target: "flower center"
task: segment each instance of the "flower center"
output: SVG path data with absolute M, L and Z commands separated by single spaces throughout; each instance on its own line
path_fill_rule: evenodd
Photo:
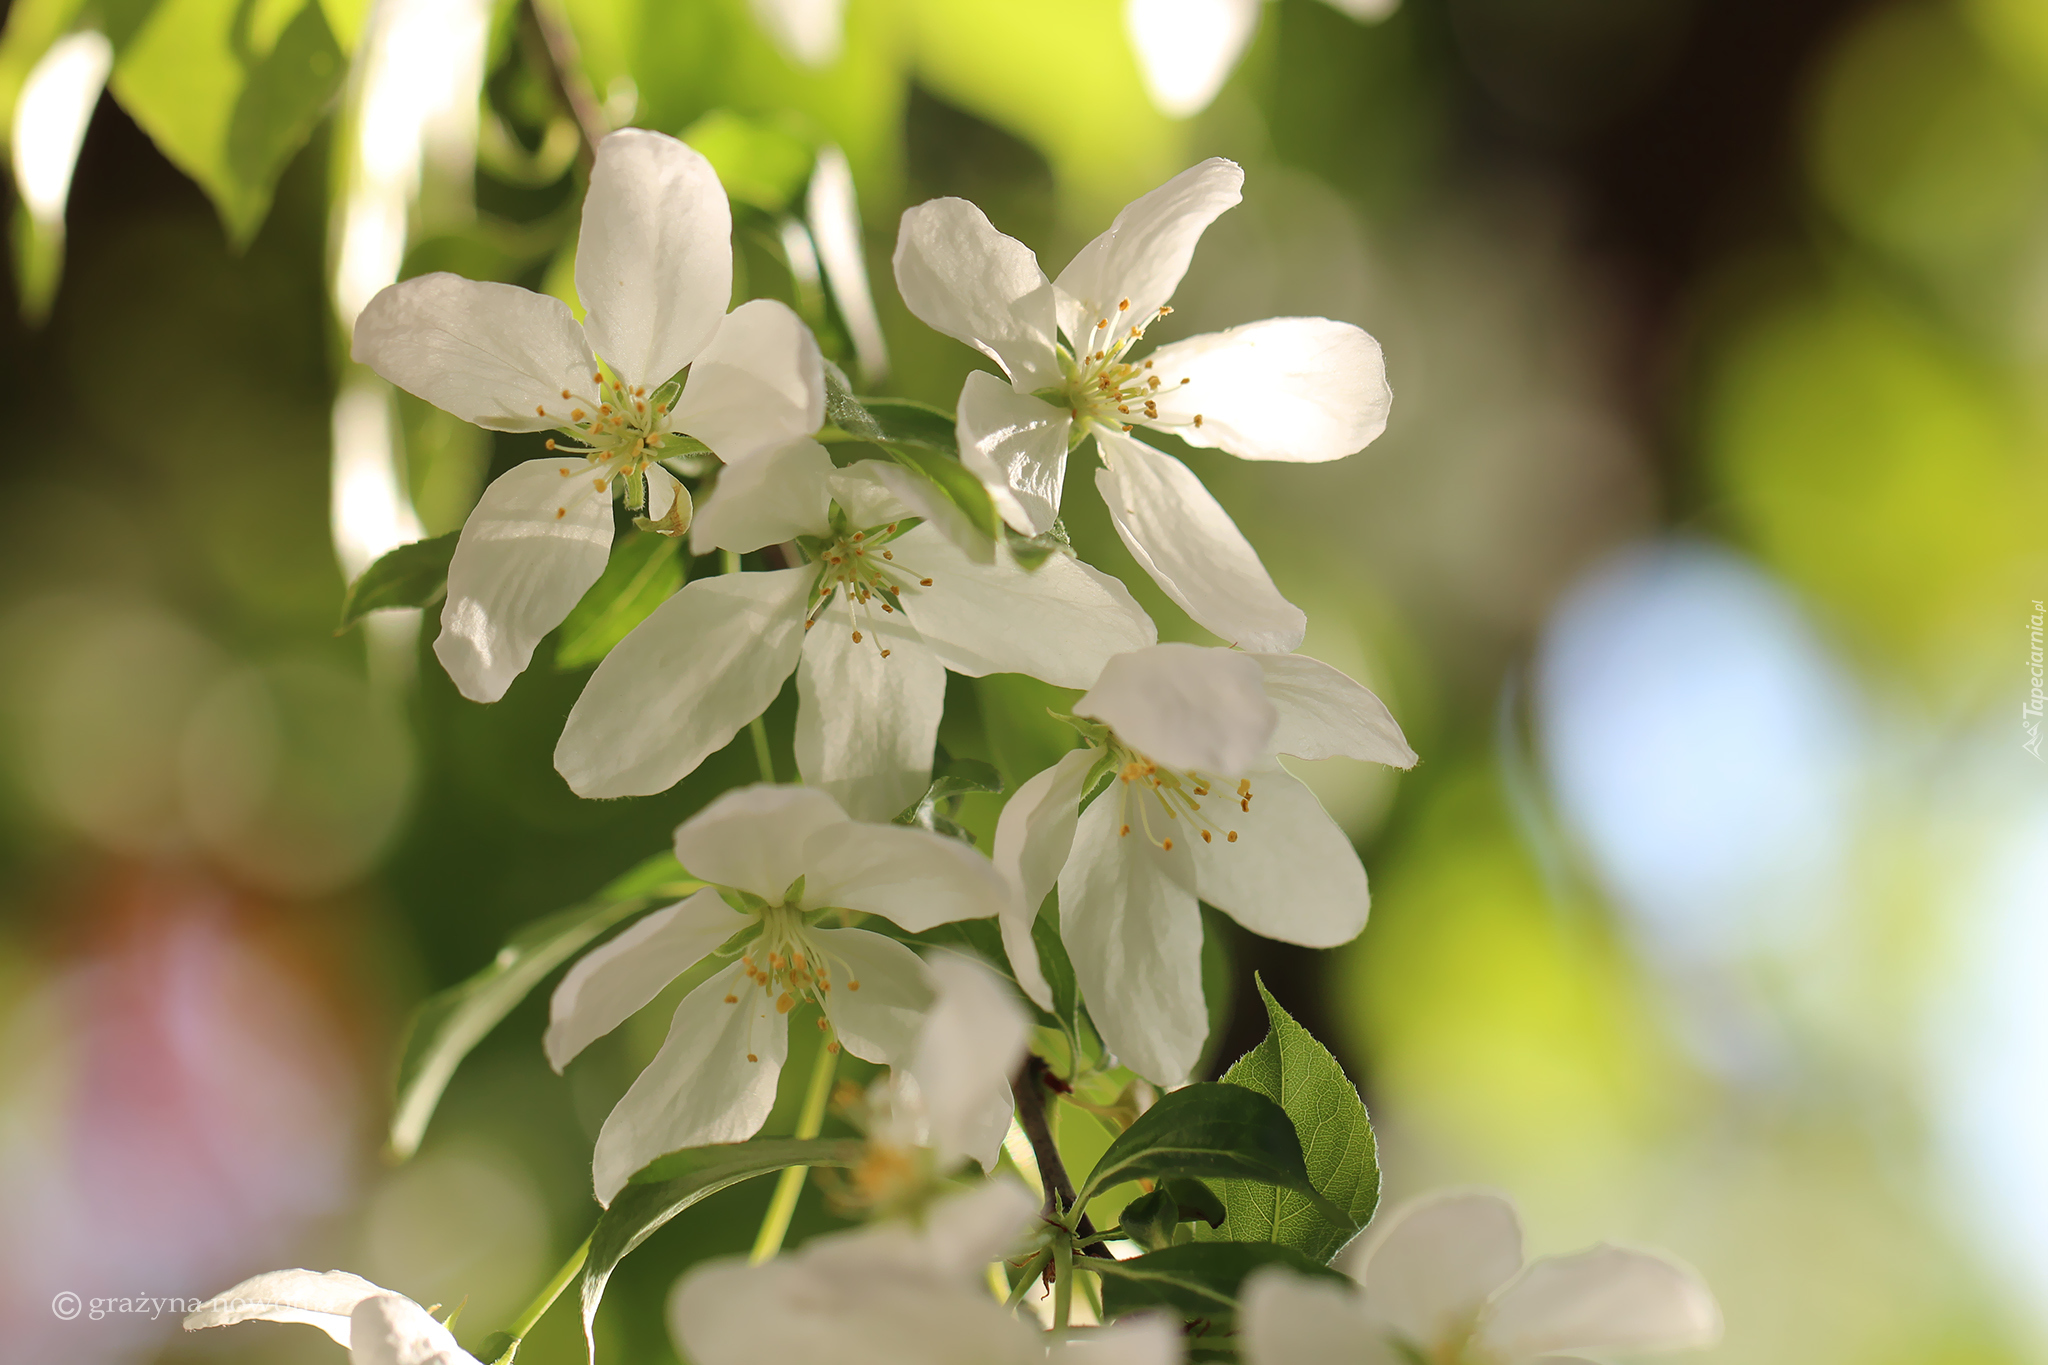
M 857 645 L 872 637 L 882 659 L 891 655 L 874 629 L 876 613 L 907 616 L 901 596 L 906 590 L 931 588 L 934 580 L 899 562 L 889 544 L 920 524 L 920 518 L 906 518 L 858 530 L 850 529 L 836 501 L 830 510 L 835 534 L 831 539 L 800 538 L 798 543 L 818 568 L 807 606 L 805 630 L 815 626 L 842 593 L 847 604 L 851 638 Z
M 564 480 L 581 477 L 587 481 L 587 491 L 580 486 L 556 511 L 558 520 L 587 496 L 607 494 L 614 478 L 626 480 L 628 506 L 636 510 L 646 504 L 640 477 L 666 444 L 665 418 L 681 390 L 671 381 L 649 394 L 644 385 L 630 388 L 623 381 L 596 371 L 591 377 L 595 398 L 564 388 L 557 404 L 537 404 L 536 414 L 557 419 L 561 433 L 578 444 L 561 444 L 551 437 L 545 444 L 549 451 L 583 456 L 586 465 L 561 467 Z
M 836 963 L 808 932 L 804 912 L 792 906 L 778 905 L 759 909 L 760 933 L 745 949 L 740 960 L 747 980 L 773 998 L 777 1012 L 785 1015 L 805 1000 L 816 1002 L 820 1009 L 819 1030 L 830 1031 L 830 996 L 836 984 L 854 993 L 862 987 L 850 964 L 842 960 Z M 735 992 L 724 997 L 727 1004 L 740 1004 L 740 995 Z M 838 1052 L 836 1034 L 827 1044 L 829 1051 Z M 749 1047 L 748 1061 L 758 1061 L 758 1055 Z
M 1116 763 L 1119 786 L 1120 836 L 1128 837 L 1136 827 L 1155 846 L 1171 852 L 1179 831 L 1190 830 L 1208 844 L 1220 837 L 1227 843 L 1238 842 L 1239 832 L 1227 824 L 1231 807 L 1248 814 L 1254 796 L 1250 778 L 1239 779 L 1235 784 L 1195 769 L 1179 769 L 1158 763 L 1150 757 L 1123 744 L 1112 733 L 1105 749 Z
M 1076 341 L 1079 352 L 1071 357 L 1063 350 L 1060 357 L 1066 383 L 1053 402 L 1070 407 L 1076 418 L 1075 441 L 1093 424 L 1128 431 L 1135 421 L 1159 422 L 1158 402 L 1163 394 L 1190 382 L 1186 376 L 1175 380 L 1156 374 L 1153 361 L 1134 362 L 1129 354 L 1144 335 L 1144 327 L 1129 317 L 1129 299 L 1119 303 L 1117 318 L 1100 318 L 1087 337 Z M 1161 304 L 1154 317 L 1165 317 L 1173 309 Z M 1201 417 L 1197 414 L 1193 424 L 1201 426 Z

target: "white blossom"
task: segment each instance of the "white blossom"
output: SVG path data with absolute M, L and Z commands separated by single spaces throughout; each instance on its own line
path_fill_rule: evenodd
M 1015 890 L 1003 920 L 1004 938 L 1021 985 L 1043 1006 L 1050 1001 L 1030 936 L 1043 896 L 1058 882 L 1061 931 L 1095 1024 L 1118 1059 L 1148 1079 L 1167 1086 L 1186 1080 L 1208 1028 L 1199 974 L 1202 933 L 1197 901 L 1207 901 L 1259 935 L 1316 948 L 1345 943 L 1364 927 L 1369 907 L 1368 881 L 1355 849 L 1308 788 L 1279 765 L 1279 754 L 1308 759 L 1350 757 L 1407 768 L 1417 759 L 1383 702 L 1337 669 L 1304 656 L 1165 644 L 1113 658 L 1074 712 L 1096 726 L 1090 743 L 1022 784 L 1001 815 L 993 855 Z M 1107 790 L 1081 811 L 1091 776 L 1108 780 Z
M 1205 109 L 1219 92 L 1256 34 L 1263 0 L 1125 0 L 1124 22 L 1148 97 L 1157 109 L 1174 118 L 1186 117 Z M 1326 4 L 1360 22 L 1383 19 L 1394 11 L 1399 0 L 1325 0 Z
M 970 1158 L 986 1170 L 993 1170 L 1015 1111 L 1010 1081 L 1027 1052 L 1031 1022 L 1006 983 L 978 961 L 943 951 L 931 957 L 926 965 L 934 996 L 908 1061 L 871 1087 L 867 1101 L 870 1143 L 898 1153 L 910 1148 L 930 1148 L 938 1172 L 949 1172 Z
M 723 473 L 692 529 L 693 546 L 743 552 L 789 540 L 802 543 L 813 561 L 805 566 L 692 581 L 648 617 L 600 665 L 572 711 L 555 754 L 556 767 L 581 796 L 604 797 L 659 792 L 691 772 L 771 703 L 792 671 L 797 674 L 796 758 L 805 780 L 829 792 L 859 819 L 889 819 L 921 795 L 927 785 L 948 669 L 968 676 L 1017 671 L 1069 688 L 1086 686 L 1112 655 L 1152 642 L 1156 629 L 1119 582 L 1064 554 L 1029 572 L 999 546 L 988 564 L 974 561 L 932 524 L 917 524 L 899 491 L 912 486 L 896 466 L 869 461 L 837 471 L 823 447 L 805 439 Z
M 1645 1351 L 1707 1346 L 1720 1336 L 1720 1312 L 1709 1289 L 1693 1271 L 1659 1254 L 1605 1244 L 1571 1255 L 1546 1257 L 1524 1266 L 1520 1225 L 1511 1202 L 1486 1192 L 1446 1192 L 1420 1198 L 1380 1220 L 1345 1259 L 1359 1289 L 1310 1279 L 1276 1267 L 1248 1278 L 1241 1299 L 1240 1340 L 1246 1365 L 1394 1365 L 1419 1359 L 1455 1365 L 1513 1365 L 1543 1359 L 1565 1365 L 1560 1353 L 1583 1351 Z
M 816 342 L 791 309 L 760 299 L 726 313 L 732 280 L 729 204 L 713 170 L 700 154 L 673 138 L 637 129 L 607 136 L 598 150 L 577 248 L 576 291 L 590 312 L 580 326 L 564 302 L 516 287 L 437 273 L 403 281 L 375 295 L 356 322 L 352 355 L 391 382 L 465 420 L 499 432 L 559 431 L 574 444 L 548 443 L 555 454 L 520 464 L 490 484 L 464 526 L 450 569 L 436 653 L 465 697 L 495 701 L 526 666 L 538 641 L 561 621 L 604 570 L 613 536 L 612 489 L 621 486 L 629 505 L 676 532 L 688 524 L 689 494 L 660 462 L 678 432 L 693 438 L 729 464 L 745 462 L 819 427 L 823 416 L 823 369 Z
M 187 1332 L 259 1319 L 315 1326 L 347 1349 L 355 1365 L 478 1365 L 476 1358 L 460 1347 L 446 1327 L 414 1301 L 347 1272 L 288 1269 L 259 1274 L 219 1294 L 205 1307 L 186 1316 L 182 1325 Z
M 1069 452 L 1091 434 L 1104 464 L 1095 479 L 1120 535 L 1147 573 L 1197 621 L 1227 641 L 1248 649 L 1287 651 L 1301 643 L 1306 618 L 1279 593 L 1251 545 L 1185 464 L 1129 435 L 1138 426 L 1174 432 L 1186 442 L 1261 461 L 1323 462 L 1359 451 L 1384 429 L 1391 400 L 1379 344 L 1356 326 L 1320 318 L 1272 318 L 1174 343 L 1141 358 L 1137 345 L 1167 307 L 1206 226 L 1241 199 L 1242 169 L 1219 157 L 1203 162 L 1134 201 L 1051 282 L 1024 244 L 997 231 L 975 205 L 957 198 L 935 199 L 904 213 L 894 260 L 898 288 L 911 311 L 933 328 L 975 347 L 1001 366 L 1008 381 L 982 370 L 969 375 L 959 397 L 957 427 L 962 462 L 982 479 L 1008 524 L 1027 535 L 1043 534 L 1058 518 Z

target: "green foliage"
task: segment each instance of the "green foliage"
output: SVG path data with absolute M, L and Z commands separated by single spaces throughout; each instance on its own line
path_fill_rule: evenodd
M 1276 1264 L 1304 1275 L 1349 1283 L 1343 1276 L 1292 1248 L 1271 1243 L 1193 1242 L 1158 1250 L 1123 1262 L 1090 1258 L 1085 1264 L 1103 1277 L 1103 1316 L 1111 1319 L 1136 1311 L 1163 1307 L 1200 1321 L 1211 1322 L 1234 1315 L 1243 1280 L 1254 1271 Z
M 730 198 L 770 213 L 787 212 L 798 198 L 811 173 L 815 154 L 809 142 L 781 123 L 751 118 L 728 109 L 715 109 L 694 122 L 679 135 L 711 163 Z
M 952 505 L 976 534 L 992 542 L 1006 530 L 980 480 L 959 463 L 955 418 L 937 407 L 907 399 L 859 398 L 853 395 L 842 371 L 828 363 L 826 377 L 826 426 L 819 439 L 829 442 L 866 442 L 880 447 L 892 460 L 927 481 L 934 497 Z
M 683 585 L 688 571 L 680 539 L 659 533 L 635 532 L 617 537 L 603 573 L 562 623 L 556 644 L 555 663 L 558 669 L 569 670 L 592 666 Z
M 1120 1223 L 1124 1236 L 1148 1250 L 1159 1250 L 1173 1244 L 1178 1226 L 1183 1223 L 1203 1222 L 1212 1228 L 1220 1226 L 1226 1218 L 1225 1204 L 1205 1185 L 1195 1180 L 1175 1179 L 1161 1182 L 1158 1187 L 1129 1201 L 1121 1212 Z
M 586 1340 L 595 1359 L 594 1319 L 609 1279 L 619 1262 L 663 1225 L 700 1200 L 747 1179 L 793 1167 L 854 1167 L 866 1153 L 863 1141 L 848 1139 L 760 1138 L 748 1142 L 687 1149 L 662 1157 L 636 1173 L 602 1214 L 591 1236 L 581 1282 L 582 1318 Z
M 390 608 L 423 607 L 437 603 L 445 593 L 447 572 L 459 537 L 459 531 L 397 547 L 377 559 L 349 586 L 343 603 L 338 631 L 344 631 L 371 611 Z
M 409 1157 L 417 1148 L 445 1088 L 462 1059 L 547 976 L 609 930 L 649 908 L 658 899 L 685 896 L 702 885 L 688 878 L 670 852 L 649 858 L 585 902 L 541 919 L 512 937 L 480 972 L 424 1001 L 408 1026 L 396 1082 L 396 1100 L 387 1143 L 396 1158 Z
M 1331 1053 L 1279 1005 L 1260 979 L 1256 982 L 1269 1019 L 1269 1032 L 1262 1042 L 1231 1066 L 1222 1079 L 1271 1098 L 1287 1113 L 1299 1139 L 1307 1173 L 1316 1190 L 1349 1217 L 1347 1222 L 1334 1222 L 1318 1204 L 1297 1191 L 1254 1182 L 1226 1181 L 1220 1187 L 1229 1217 L 1210 1230 L 1194 1229 L 1196 1239 L 1237 1242 L 1268 1241 L 1292 1247 L 1321 1262 L 1328 1262 L 1371 1217 L 1378 1200 L 1380 1180 L 1374 1131 L 1362 1099 Z

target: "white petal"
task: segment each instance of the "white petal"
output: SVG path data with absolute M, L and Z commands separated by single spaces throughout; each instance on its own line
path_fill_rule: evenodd
M 1375 1220 L 1366 1234 L 1345 1253 L 1346 1267 L 1366 1288 L 1366 1302 L 1374 1314 L 1403 1336 L 1427 1350 L 1454 1333 L 1462 1333 L 1489 1298 L 1522 1268 L 1521 1230 L 1513 1205 L 1503 1197 L 1482 1191 L 1452 1191 L 1423 1196 Z
M 258 1274 L 213 1297 L 207 1306 L 188 1314 L 183 1321 L 184 1330 L 191 1331 L 255 1320 L 300 1323 L 317 1327 L 345 1348 L 350 1345 L 350 1316 L 360 1302 L 389 1292 L 358 1275 L 340 1271 L 314 1272 L 302 1269 L 286 1269 Z
M 448 273 L 434 273 L 391 285 L 374 296 L 356 320 L 350 355 L 390 382 L 463 419 L 493 430 L 520 432 L 549 430 L 566 423 L 570 406 L 560 393 L 588 394 L 596 365 L 582 330 L 563 301 L 506 284 L 470 281 Z
M 1076 714 L 1105 722 L 1128 745 L 1161 764 L 1235 778 L 1249 771 L 1265 756 L 1278 723 L 1278 712 L 1264 690 L 1262 670 L 1252 657 L 1236 651 L 1170 642 L 1116 656 L 1108 661 L 1091 689 L 1076 703 Z
M 1057 280 L 1059 322 L 1078 351 L 1095 334 L 1098 320 L 1108 320 L 1111 334 L 1130 326 L 1148 326 L 1159 307 L 1168 301 L 1187 269 L 1200 236 L 1216 217 L 1242 200 L 1243 171 L 1235 162 L 1213 157 L 1180 174 L 1126 206 L 1108 228 L 1075 256 Z
M 1184 1339 L 1178 1321 L 1164 1312 L 1150 1312 L 1122 1318 L 1114 1323 L 1048 1348 L 1047 1365 L 1179 1365 L 1184 1356 Z
M 751 0 L 750 6 L 758 23 L 787 55 L 812 69 L 827 66 L 838 57 L 843 37 L 843 11 L 845 0 Z
M 610 487 L 598 491 L 583 474 L 584 463 L 547 459 L 523 462 L 491 482 L 465 522 L 450 564 L 435 653 L 460 691 L 473 701 L 495 702 L 527 666 L 539 641 L 560 624 L 604 571 L 614 536 Z
M 459 1346 L 450 1331 L 415 1302 L 394 1294 L 384 1294 L 360 1302 L 351 1316 L 351 1365 L 479 1365 L 475 1358 Z
M 1075 749 L 1019 786 L 1002 810 L 994 837 L 992 863 L 1010 884 L 1011 895 L 1000 920 L 1007 954 L 1019 984 L 1033 1001 L 1049 1011 L 1053 1002 L 1031 933 L 1046 895 L 1052 890 L 1071 852 L 1084 782 L 1098 755 L 1093 748 Z
M 986 371 L 976 370 L 968 375 L 959 397 L 956 433 L 962 464 L 983 482 L 1003 519 L 1024 535 L 1038 535 L 1050 530 L 1059 515 L 1073 414 L 1017 389 Z
M 923 829 L 891 824 L 849 822 L 819 829 L 802 843 L 806 880 L 802 902 L 806 909 L 834 907 L 881 915 L 913 934 L 955 920 L 998 916 L 1009 897 L 1009 887 L 992 863 L 966 842 Z
M 556 768 L 579 795 L 595 798 L 660 792 L 691 772 L 771 703 L 796 663 L 801 643 L 804 602 L 813 574 L 805 568 L 763 573 L 730 574 L 688 583 L 608 653 L 572 709 L 554 755 Z
M 904 506 L 907 514 L 919 517 L 974 563 L 985 565 L 994 563 L 997 547 L 990 536 L 983 531 L 930 478 L 890 461 L 863 460 L 856 467 L 864 476 Z
M 1310 947 L 1330 947 L 1350 941 L 1364 928 L 1369 908 L 1368 880 L 1355 848 L 1305 785 L 1276 767 L 1251 774 L 1250 810 L 1244 810 L 1230 789 L 1216 790 L 1202 800 L 1201 814 L 1213 824 L 1213 840 L 1199 839 L 1189 830 L 1196 865 L 1199 896 L 1263 937 Z
M 1258 0 L 1126 0 L 1125 23 L 1148 95 L 1156 108 L 1171 117 L 1185 117 L 1203 110 L 1220 90 L 1255 33 L 1261 6 Z
M 644 472 L 647 493 L 646 512 L 647 519 L 658 523 L 664 520 L 673 508 L 679 496 L 687 500 L 689 496 L 687 489 L 663 466 L 655 464 L 647 467 Z
M 1161 348 L 1149 358 L 1165 386 L 1157 399 L 1158 417 L 1144 424 L 1173 430 L 1189 445 L 1218 448 L 1247 459 L 1305 463 L 1333 461 L 1361 450 L 1385 430 L 1392 399 L 1379 342 L 1357 327 L 1320 318 L 1276 318 L 1196 337 Z
M 888 366 L 886 343 L 871 295 L 861 217 L 851 168 L 842 150 L 829 144 L 819 149 L 805 204 L 805 218 L 832 295 L 855 349 L 858 368 L 866 384 L 885 377 Z M 839 0 L 823 0 L 836 5 Z
M 804 638 L 798 673 L 798 711 L 794 741 L 796 761 L 804 780 L 832 794 L 857 820 L 887 821 L 918 799 L 929 785 L 933 752 L 945 691 L 945 667 L 900 620 L 883 621 L 878 611 L 858 619 L 863 642 L 854 643 L 843 600 L 828 607 Z
M 659 385 L 692 361 L 711 340 L 725 314 L 732 287 L 731 219 L 727 198 L 714 170 L 701 154 L 671 136 L 629 128 L 609 135 L 599 146 L 583 211 L 575 265 L 576 291 L 588 312 L 584 327 L 590 343 L 629 385 Z
M 832 970 L 832 985 L 826 1008 L 838 1039 L 849 1052 L 867 1061 L 894 1065 L 907 1062 L 915 1050 L 920 1025 L 934 998 L 924 965 L 913 951 L 891 938 L 863 929 L 811 930 L 810 936 Z
M 1695 1272 L 1661 1255 L 1603 1244 L 1578 1254 L 1540 1259 L 1497 1296 L 1481 1327 L 1478 1340 L 1499 1358 L 1514 1361 L 1562 1350 L 1638 1351 L 1710 1346 L 1720 1335 L 1721 1316 L 1711 1291 Z
M 1386 1345 L 1382 1329 L 1369 1317 L 1360 1294 L 1344 1285 L 1306 1277 L 1281 1267 L 1269 1267 L 1248 1275 L 1240 1294 L 1239 1339 L 1244 1365 L 1396 1365 L 1400 1358 Z
M 1272 751 L 1306 759 L 1343 757 L 1378 762 L 1402 769 L 1413 767 L 1418 758 L 1384 703 L 1368 689 L 1330 665 L 1300 654 L 1251 654 L 1263 672 L 1265 690 L 1279 711 L 1279 726 L 1271 742 Z
M 1123 1064 L 1159 1085 L 1172 1086 L 1188 1079 L 1208 1031 L 1200 968 L 1202 928 L 1193 887 L 1193 859 L 1182 839 L 1167 853 L 1151 840 L 1171 837 L 1154 810 L 1149 827 L 1137 800 L 1126 813 L 1115 784 L 1080 816 L 1073 851 L 1059 880 L 1062 935 L 1071 955 L 1077 979 L 1104 1042 Z M 1119 833 L 1128 820 L 1130 834 Z
M 669 420 L 670 427 L 700 440 L 730 465 L 750 460 L 799 438 L 812 436 L 824 422 L 823 362 L 815 337 L 788 306 L 776 300 L 755 300 L 741 305 L 726 317 L 709 344 L 691 365 L 688 382 Z
M 772 997 L 745 979 L 743 963 L 735 963 L 694 990 L 679 1004 L 663 1046 L 606 1119 L 595 1146 L 593 1176 L 597 1200 L 606 1206 L 635 1172 L 655 1158 L 686 1147 L 748 1140 L 758 1132 L 773 1105 L 779 1074 L 787 1054 L 787 1020 L 775 1011 Z
M 999 671 L 1023 673 L 1063 687 L 1087 687 L 1113 655 L 1147 646 L 1156 639 L 1156 627 L 1119 581 L 1064 553 L 1055 553 L 1035 570 L 1019 566 L 1007 547 L 997 547 L 994 564 L 975 564 L 934 531 L 920 527 L 902 536 L 896 548 L 896 562 L 934 582 L 930 589 L 914 589 L 904 597 L 906 611 L 927 646 L 952 670 L 975 677 Z
M 1284 653 L 1298 646 L 1307 626 L 1304 614 L 1281 595 L 1254 550 L 1219 503 L 1182 462 L 1120 433 L 1096 432 L 1107 467 L 1097 471 L 1097 484 L 1123 542 L 1160 587 L 1197 622 L 1240 649 Z
M 814 440 L 802 438 L 761 456 L 722 468 L 711 494 L 698 511 L 691 530 L 692 553 L 703 554 L 714 548 L 743 553 L 803 536 L 829 533 L 830 482 L 835 471 L 828 451 Z
M 978 207 L 961 198 L 940 198 L 904 211 L 894 256 L 894 271 L 900 293 L 912 313 L 936 330 L 972 346 L 1000 363 L 1017 388 L 1028 393 L 1061 381 L 1055 350 L 1053 289 L 1032 252 L 1020 242 L 997 231 Z
M 915 514 L 915 508 L 904 501 L 894 490 L 898 483 L 888 475 L 895 462 L 863 458 L 847 468 L 836 470 L 829 481 L 831 498 L 838 502 L 848 521 L 856 527 L 874 526 Z
M 931 1204 L 920 1224 L 901 1221 L 876 1222 L 856 1231 L 817 1238 L 805 1244 L 795 1257 L 835 1278 L 873 1282 L 891 1280 L 928 1289 L 943 1287 L 970 1288 L 986 1294 L 985 1266 L 1013 1250 L 1039 1214 L 1039 1199 L 1016 1178 L 1004 1175 L 948 1195 Z
M 937 996 L 922 1025 L 908 1069 L 917 1082 L 929 1128 L 929 1145 L 936 1150 L 941 1170 L 948 1170 L 970 1157 L 988 1171 L 994 1168 L 1014 1113 L 1010 1077 L 1024 1056 L 1032 1023 L 1007 984 L 980 963 L 954 953 L 937 953 L 926 966 Z
M 1389 16 L 1398 8 L 1399 0 L 1324 0 L 1324 3 L 1361 23 L 1381 20 Z
M 674 845 L 677 859 L 692 875 L 715 884 L 750 891 L 772 904 L 780 904 L 787 889 L 810 869 L 804 849 L 812 836 L 824 829 L 852 824 L 843 809 L 824 791 L 792 785 L 759 783 L 724 793 L 676 829 Z
M 707 887 L 681 902 L 648 915 L 585 955 L 565 975 L 550 999 L 550 1023 L 544 1037 L 544 1049 L 552 1068 L 558 1073 L 582 1050 L 653 1000 L 667 985 L 753 921 L 728 907 L 715 889 Z

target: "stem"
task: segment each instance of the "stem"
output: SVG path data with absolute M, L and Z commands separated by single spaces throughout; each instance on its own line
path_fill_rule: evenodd
M 1055 1247 L 1056 1276 L 1054 1286 L 1054 1331 L 1064 1331 L 1070 1324 L 1074 1276 L 1073 1251 L 1070 1241 L 1061 1240 Z
M 586 171 L 594 162 L 596 148 L 610 130 L 601 106 L 581 74 L 575 38 L 561 22 L 544 10 L 538 0 L 525 0 L 520 9 L 529 53 L 545 69 L 554 92 L 576 124 L 583 144 L 579 154 Z
M 1010 1293 L 1005 1303 L 1005 1308 L 1013 1308 L 1020 1303 L 1030 1290 L 1031 1286 L 1041 1277 L 1046 1266 L 1053 1254 L 1049 1248 L 1037 1253 L 1028 1263 L 1022 1276 Z
M 1063 1221 L 1070 1210 L 1077 1213 L 1078 1195 L 1065 1168 L 1050 1128 L 1045 1079 L 1049 1069 L 1043 1059 L 1032 1053 L 1011 1083 L 1019 1122 L 1033 1150 L 1045 1196 L 1042 1212 L 1046 1218 Z M 1085 1244 L 1098 1234 L 1083 1212 L 1073 1230 L 1076 1237 Z M 1107 1249 L 1098 1244 L 1084 1245 L 1084 1254 L 1113 1259 Z
M 759 1264 L 773 1258 L 781 1248 L 796 1206 L 808 1168 L 803 1166 L 791 1166 L 782 1171 L 749 1258 L 750 1264 Z M 832 1045 L 836 1040 L 828 1034 L 819 1047 L 794 1136 L 799 1139 L 815 1138 L 820 1130 L 836 1070 L 837 1054 Z
M 505 1331 L 515 1342 L 524 1339 L 569 1284 L 583 1269 L 590 1247 L 590 1238 L 586 1237 L 557 1272 Z
M 773 760 L 763 716 L 757 716 L 749 722 L 748 727 L 761 780 L 768 783 L 776 782 Z M 727 550 L 721 552 L 721 562 L 723 573 L 732 574 L 741 572 L 741 560 L 737 553 Z

